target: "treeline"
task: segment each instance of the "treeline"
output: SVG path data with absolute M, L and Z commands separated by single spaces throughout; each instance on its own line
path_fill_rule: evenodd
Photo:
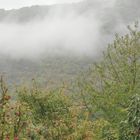
M 29 88 L 23 86 L 20 88 L 16 88 L 17 98 L 13 100 L 9 91 L 2 77 L 0 81 L 1 90 L 0 105 L 0 140 L 140 140 L 140 32 L 137 22 L 133 27 L 128 27 L 129 31 L 129 34 L 122 36 L 117 35 L 113 43 L 109 44 L 108 49 L 104 53 L 103 59 L 99 62 L 94 64 L 92 68 L 86 73 L 79 78 L 75 85 L 75 89 L 72 94 L 68 94 L 65 86 L 57 90 L 47 91 L 39 88 L 33 79 L 33 86 Z

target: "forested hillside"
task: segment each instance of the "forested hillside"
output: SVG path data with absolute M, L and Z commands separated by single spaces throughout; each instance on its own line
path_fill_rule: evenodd
M 88 57 L 81 57 L 83 58 L 69 56 L 71 57 L 65 56 L 58 56 L 54 55 L 56 56 L 46 56 L 45 59 L 39 60 L 34 61 L 30 60 L 27 61 L 26 59 L 15 60 L 4 58 L 6 57 L 1 57 L 0 62 L 0 70 L 2 75 L 7 79 L 8 83 L 8 84 L 13 85 L 11 84 L 19 85 L 23 83 L 25 84 L 29 84 L 30 83 L 32 79 L 36 79 L 38 83 L 47 88 L 54 88 L 62 86 L 64 82 L 68 84 L 75 81 L 81 74 L 81 73 L 86 72 L 93 62 L 93 59 Z
M 1 85 L 0 114 L 0 140 L 18 140 L 22 139 L 33 140 L 100 140 L 140 140 L 140 76 L 140 34 L 137 22 L 134 27 L 128 27 L 130 33 L 123 36 L 116 35 L 114 42 L 110 44 L 104 54 L 103 59 L 95 64 L 75 83 L 75 88 L 71 94 L 67 94 L 67 85 L 65 85 L 60 89 L 49 91 L 40 89 L 35 80 L 32 81 L 32 86 L 30 87 L 23 86 L 20 88 L 16 88 L 15 92 L 18 96 L 16 100 L 11 100 L 12 95 L 10 92 L 2 76 L 0 81 Z
M 140 26 L 139 22 L 140 10 L 139 11 L 140 0 L 84 0 L 80 2 L 68 4 L 59 4 L 47 6 L 34 6 L 8 10 L 0 9 L 0 140 L 140 140 Z

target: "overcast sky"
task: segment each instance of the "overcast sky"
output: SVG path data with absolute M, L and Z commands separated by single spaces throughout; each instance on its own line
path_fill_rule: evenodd
M 35 5 L 49 5 L 47 4 L 51 5 L 49 4 L 64 3 L 69 3 L 81 1 L 82 0 L 0 0 L 0 8 L 5 9 L 11 9 L 16 8 L 16 9 L 21 7 Z

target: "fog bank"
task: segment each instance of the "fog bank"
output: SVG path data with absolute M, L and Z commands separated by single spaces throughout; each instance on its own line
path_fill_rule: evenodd
M 117 6 L 115 0 L 86 0 L 80 3 L 67 5 L 57 5 L 50 7 L 45 17 L 41 19 L 39 18 L 35 18 L 27 22 L 20 23 L 12 20 L 6 20 L 13 14 L 6 16 L 7 17 L 0 22 L 0 55 L 5 55 L 17 59 L 21 58 L 32 59 L 39 58 L 46 55 L 66 54 L 70 55 L 85 56 L 90 56 L 96 57 L 106 48 L 107 44 L 113 37 L 116 32 L 122 32 L 125 28 L 125 22 L 122 18 Z M 27 14 L 26 9 L 22 9 L 22 12 Z

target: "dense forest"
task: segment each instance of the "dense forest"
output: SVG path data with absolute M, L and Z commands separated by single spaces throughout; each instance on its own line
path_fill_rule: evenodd
M 27 7 L 23 7 L 18 9 L 0 9 L 0 140 L 140 140 L 140 22 L 140 9 L 139 11 L 140 0 L 81 0 L 80 2 L 65 4 L 43 5 L 35 5 Z
M 28 87 L 23 85 L 19 87 L 15 87 L 15 90 L 10 91 L 7 86 L 3 77 L 1 76 L 0 84 L 1 88 L 0 109 L 0 139 L 3 140 L 140 140 L 140 68 L 140 33 L 137 21 L 134 26 L 128 26 L 129 33 L 123 36 L 116 35 L 116 37 L 114 41 L 108 45 L 108 48 L 104 51 L 102 59 L 94 63 L 87 72 L 85 72 L 76 80 L 75 84 L 70 86 L 69 88 L 65 82 L 61 88 L 53 90 L 47 90 L 39 87 L 35 79 L 32 80 L 32 86 Z M 13 98 L 13 94 L 14 92 L 17 96 Z

